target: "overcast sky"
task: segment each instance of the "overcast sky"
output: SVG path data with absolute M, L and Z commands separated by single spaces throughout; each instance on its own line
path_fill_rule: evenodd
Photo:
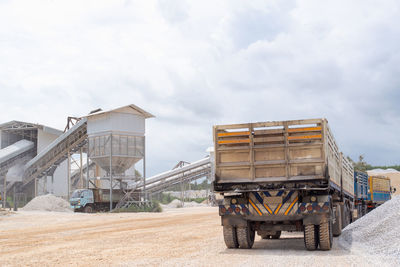
M 147 120 L 147 167 L 150 175 L 170 169 L 180 160 L 194 161 L 205 157 L 207 147 L 212 145 L 212 125 L 234 123 L 326 117 L 341 150 L 355 159 L 362 153 L 371 164 L 400 164 L 400 0 L 325 1 L 315 0 L 293 1 L 177 1 L 171 0 L 149 1 L 13 1 L 1 0 L 0 5 L 0 122 L 19 120 L 39 123 L 61 129 L 65 126 L 67 116 L 81 116 L 98 107 L 109 109 L 132 103 L 154 114 L 156 118 Z

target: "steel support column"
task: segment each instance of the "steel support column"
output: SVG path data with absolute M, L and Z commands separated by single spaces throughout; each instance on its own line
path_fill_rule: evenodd
M 89 188 L 89 165 L 90 167 L 89 162 L 89 143 L 88 144 L 87 151 L 86 158 L 87 156 L 86 163 L 87 161 L 86 165 L 87 163 L 86 176 L 86 188 Z
M 143 187 L 144 197 L 144 201 L 148 200 L 147 199 L 146 184 L 146 146 L 145 148 L 146 141 L 144 136 L 143 147 Z
M 71 169 L 71 154 L 68 150 L 67 154 L 68 152 L 68 157 L 67 172 L 68 172 L 67 175 L 67 186 L 68 190 L 67 194 L 68 200 L 70 199 L 71 183 L 70 179 Z
M 110 155 L 109 162 L 110 164 L 109 168 L 110 180 L 110 211 L 112 211 L 112 195 L 113 185 L 112 168 L 112 161 L 113 141 L 112 134 L 110 134 Z
M 7 191 L 6 187 L 7 189 L 6 178 L 6 173 L 4 176 L 3 194 L 3 208 L 6 208 L 6 196 L 7 198 L 6 194 L 7 192 L 5 191 Z

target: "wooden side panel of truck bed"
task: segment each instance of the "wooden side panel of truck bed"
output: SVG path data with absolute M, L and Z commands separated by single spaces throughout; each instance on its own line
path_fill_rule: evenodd
M 251 123 L 247 124 L 221 125 L 214 126 L 215 166 L 215 182 L 221 183 L 266 182 L 299 181 L 303 180 L 326 179 L 326 173 L 329 169 L 330 180 L 340 188 L 343 165 L 350 167 L 348 173 L 352 171 L 352 167 L 339 151 L 335 141 L 329 129 L 326 119 L 311 119 L 307 120 Z M 351 173 L 351 178 L 346 175 L 346 188 L 351 191 L 350 184 L 354 185 Z

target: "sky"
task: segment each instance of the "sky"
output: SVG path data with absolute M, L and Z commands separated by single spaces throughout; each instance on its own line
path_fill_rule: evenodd
M 55 1 L 27 0 L 15 1 L 1 0 L 0 5 L 0 122 L 19 120 L 43 124 L 64 130 L 67 116 L 82 116 L 99 107 L 106 110 L 132 103 L 157 116 L 146 121 L 147 173 L 151 175 L 171 169 L 180 159 L 191 162 L 205 157 L 207 148 L 212 146 L 212 125 L 224 124 L 326 117 L 340 149 L 355 160 L 362 154 L 369 163 L 376 165 L 400 164 L 400 137 L 400 2 L 396 0 L 321 1 L 317 0 L 281 1 L 240 1 L 232 0 L 210 1 L 147 0 L 143 1 Z

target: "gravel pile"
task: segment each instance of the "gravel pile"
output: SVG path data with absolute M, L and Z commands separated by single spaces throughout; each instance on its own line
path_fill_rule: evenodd
M 51 194 L 49 194 L 45 195 L 39 196 L 33 199 L 23 207 L 23 210 L 28 211 L 48 211 L 67 212 L 72 212 L 72 211 L 68 202 L 63 199 L 59 197 L 57 197 Z
M 384 259 L 386 263 L 396 265 L 400 264 L 400 197 L 397 196 L 346 227 L 343 231 L 339 239 L 340 244 L 345 247 L 350 249 L 355 248 L 367 254 L 371 254 L 375 255 L 379 258 Z
M 177 208 L 182 208 L 182 204 L 180 200 L 178 199 L 174 199 L 174 200 L 170 202 L 170 203 L 166 205 L 162 205 L 162 208 L 168 208 L 166 209 Z M 205 204 L 201 204 L 194 201 L 190 202 L 184 202 L 183 208 L 184 207 L 205 207 L 209 205 Z
M 208 197 L 208 195 L 209 191 L 205 190 L 188 190 L 184 191 L 184 197 L 187 198 L 193 198 L 191 199 L 198 198 L 203 198 Z M 182 193 L 179 191 L 166 191 L 165 194 L 168 194 L 172 196 L 180 198 Z

